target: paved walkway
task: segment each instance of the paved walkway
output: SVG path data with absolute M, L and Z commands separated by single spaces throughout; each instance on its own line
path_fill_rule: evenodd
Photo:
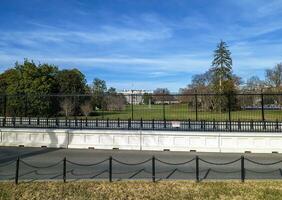
M 195 155 L 199 156 L 199 177 L 201 180 L 222 179 L 241 179 L 241 156 L 243 155 L 245 159 L 244 165 L 246 169 L 245 173 L 246 179 L 282 179 L 282 162 L 276 162 L 282 160 L 282 154 L 245 154 L 211 153 L 181 152 L 164 152 L 142 151 L 101 150 L 58 149 L 48 148 L 34 148 L 0 147 L 0 180 L 14 180 L 16 168 L 16 159 L 19 155 L 21 159 L 20 163 L 19 178 L 20 181 L 45 180 L 52 180 L 63 179 L 63 160 L 66 156 L 66 173 L 68 181 L 83 179 L 109 179 L 109 157 L 112 156 L 112 176 L 113 180 L 130 179 L 152 179 L 152 157 L 155 156 L 155 166 L 156 180 L 165 179 L 184 179 L 195 180 L 196 174 L 196 166 Z M 221 164 L 230 162 L 230 164 L 222 165 Z M 255 164 L 251 161 L 260 162 Z M 136 166 L 135 163 L 141 163 Z

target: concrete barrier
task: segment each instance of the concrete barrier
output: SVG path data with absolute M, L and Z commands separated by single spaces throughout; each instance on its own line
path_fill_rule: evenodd
M 0 146 L 17 146 L 40 147 L 44 146 L 49 147 L 76 148 L 114 149 L 112 148 L 132 150 L 154 150 L 161 151 L 165 150 L 176 151 L 188 151 L 211 152 L 244 152 L 249 151 L 255 153 L 263 153 L 282 152 L 282 133 L 262 133 L 246 132 L 242 133 L 238 132 L 197 132 L 167 131 L 121 130 L 84 130 L 62 129 L 22 129 L 4 128 L 0 130 Z
M 5 129 L 0 129 L 0 145 L 5 146 L 19 146 L 36 147 L 40 147 L 44 146 L 49 147 L 58 147 L 67 148 L 68 146 L 68 137 L 67 130 L 55 129 L 23 129 L 3 128 Z

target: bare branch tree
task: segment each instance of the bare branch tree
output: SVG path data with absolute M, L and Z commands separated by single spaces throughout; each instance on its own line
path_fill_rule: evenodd
M 86 101 L 85 103 L 80 106 L 81 110 L 86 117 L 93 111 L 93 106 L 92 106 L 90 101 Z
M 113 94 L 115 95 L 110 95 L 106 97 L 106 109 L 109 111 L 115 111 L 113 110 L 119 111 L 124 110 L 126 105 L 126 100 L 124 96 L 119 94 Z
M 60 105 L 65 114 L 66 117 L 67 115 L 67 117 L 73 113 L 75 106 L 74 104 L 70 99 L 66 98 L 60 103 Z

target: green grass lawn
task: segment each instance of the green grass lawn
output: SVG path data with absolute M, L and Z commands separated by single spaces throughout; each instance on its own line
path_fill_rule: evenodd
M 163 108 L 163 105 L 133 105 L 133 119 L 140 120 L 138 119 L 149 120 L 153 119 L 158 120 L 163 120 L 165 115 L 165 120 L 189 120 L 187 119 L 196 120 L 196 113 L 194 109 L 188 107 L 187 104 L 172 104 L 170 105 L 165 105 Z M 115 119 L 127 119 L 132 118 L 132 109 L 131 105 L 127 105 L 125 110 L 121 111 L 99 111 L 97 116 L 93 116 L 94 118 Z M 231 111 L 231 120 L 247 120 L 262 121 L 262 114 L 261 110 L 244 110 L 240 111 Z M 228 120 L 229 115 L 228 112 L 216 112 L 206 111 L 199 108 L 198 111 L 198 120 L 213 120 L 213 119 L 221 121 Z M 277 119 L 280 121 L 282 120 L 282 110 L 265 110 L 265 120 L 274 121 Z
M 250 200 L 277 200 L 282 199 L 282 181 L 248 181 L 244 183 L 237 181 L 211 182 L 205 182 L 197 183 L 190 181 L 164 181 L 155 183 L 144 181 L 127 181 L 108 183 L 110 182 L 92 182 L 82 181 L 80 182 L 63 183 L 61 182 L 42 182 L 22 183 L 16 186 L 12 183 L 0 183 L 0 199 L 3 200 L 19 199 L 24 200 L 36 200 L 55 199 L 62 200 L 66 199 L 71 200 L 81 200 L 92 199 L 103 200 L 110 199 L 121 200 L 134 199 L 139 200 L 148 199 L 161 200 L 176 199 L 195 200 L 216 199 L 237 200 L 241 199 Z

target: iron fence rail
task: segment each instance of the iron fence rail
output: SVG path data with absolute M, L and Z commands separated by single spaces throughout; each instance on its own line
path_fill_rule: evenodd
M 94 163 L 81 163 L 68 160 L 65 156 L 63 159 L 51 164 L 44 166 L 35 165 L 19 157 L 17 159 L 4 163 L 0 163 L 0 171 L 3 172 L 5 167 L 14 168 L 14 174 L 6 174 L 0 173 L 1 180 L 13 180 L 17 184 L 19 183 L 20 179 L 25 180 L 25 176 L 29 174 L 34 174 L 35 176 L 44 175 L 52 175 L 52 179 L 61 179 L 66 183 L 69 177 L 69 180 L 73 180 L 69 176 L 79 177 L 82 176 L 85 178 L 86 175 L 89 176 L 88 179 L 93 179 L 98 178 L 102 173 L 107 175 L 102 179 L 107 179 L 111 182 L 115 180 L 119 180 L 121 179 L 114 176 L 119 175 L 124 176 L 123 179 L 138 179 L 137 174 L 138 176 L 141 172 L 148 175 L 146 179 L 150 179 L 154 182 L 164 179 L 169 179 L 176 173 L 183 173 L 193 175 L 189 178 L 193 178 L 198 182 L 208 179 L 210 173 L 228 174 L 232 173 L 239 174 L 238 178 L 243 182 L 246 180 L 247 173 L 252 173 L 267 174 L 277 172 L 282 176 L 282 170 L 280 165 L 282 160 L 271 162 L 259 162 L 243 156 L 228 162 L 213 162 L 196 156 L 189 160 L 175 163 L 162 160 L 154 156 L 145 160 L 133 163 L 124 162 L 110 156 L 109 157 Z M 75 173 L 74 170 L 71 170 L 71 166 L 77 166 L 81 168 L 93 167 L 93 166 L 102 165 L 103 163 L 102 170 L 88 170 L 84 173 Z M 270 170 L 266 170 L 263 168 L 259 171 L 246 167 L 246 163 L 252 165 L 263 167 L 275 166 L 276 168 Z M 121 166 L 141 166 L 141 168 L 132 170 L 118 171 L 116 167 L 125 169 Z M 227 171 L 223 168 L 215 169 L 211 166 L 228 166 L 236 164 L 231 170 Z M 55 174 L 39 171 L 44 170 L 57 167 Z M 172 167 L 169 169 L 165 169 L 165 167 L 159 168 L 156 167 L 161 164 Z M 22 170 L 20 169 L 27 167 L 32 170 L 30 171 Z M 209 167 L 201 166 L 208 163 Z M 184 169 L 181 169 L 180 166 L 184 166 Z M 162 173 L 163 178 L 159 178 Z M 120 164 L 117 166 L 113 164 Z M 143 167 L 145 163 L 147 166 Z M 33 180 L 37 180 L 35 177 Z
M 133 94 L 104 94 L 96 99 L 94 94 L 31 94 L 33 95 L 18 94 L 10 95 L 0 94 L 0 116 L 7 116 L 25 117 L 46 116 L 53 117 L 65 115 L 63 107 L 69 107 L 68 116 L 82 116 L 84 113 L 81 108 L 86 102 L 91 103 L 92 108 L 86 112 L 100 119 L 113 119 L 117 120 L 119 118 L 125 120 L 129 118 L 132 120 L 138 120 L 142 118 L 145 120 L 192 120 L 199 121 L 203 120 L 210 121 L 214 119 L 217 121 L 252 121 L 282 121 L 282 93 L 264 93 L 256 94 L 252 93 L 232 94 L 193 93 L 189 94 Z
M 79 118 L 71 119 L 51 118 L 47 118 L 15 117 L 0 117 L 0 127 L 5 128 L 46 128 L 69 129 L 100 129 L 133 130 L 139 130 L 182 131 L 196 131 L 229 132 L 282 132 L 282 122 L 276 121 L 277 122 L 269 121 L 210 121 L 193 121 L 195 120 L 181 121 L 143 120 L 130 120 L 132 119 L 124 120 L 114 120 L 86 119 Z

